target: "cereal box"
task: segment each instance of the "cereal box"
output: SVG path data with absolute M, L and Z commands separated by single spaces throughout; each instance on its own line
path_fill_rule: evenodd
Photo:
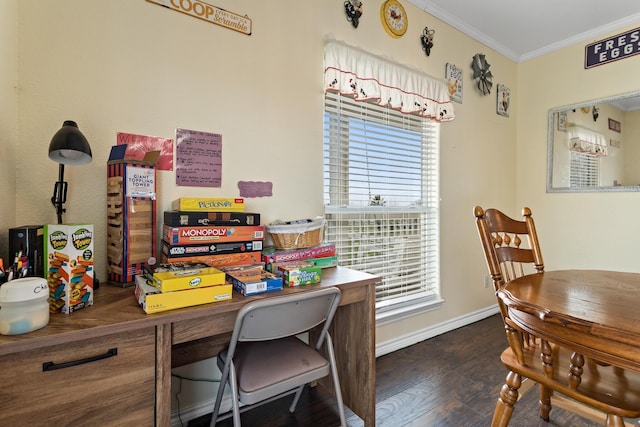
M 45 225 L 44 233 L 45 239 L 45 270 L 48 282 L 50 295 L 49 300 L 51 312 L 68 314 L 93 304 L 94 257 L 93 224 L 53 225 Z

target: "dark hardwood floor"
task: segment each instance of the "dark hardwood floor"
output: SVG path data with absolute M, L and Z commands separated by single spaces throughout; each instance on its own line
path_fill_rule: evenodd
M 502 321 L 498 314 L 486 319 L 378 358 L 376 362 L 376 426 L 381 427 L 485 427 L 490 425 L 495 403 L 507 372 L 499 360 L 500 353 L 507 345 Z M 320 386 L 305 390 L 294 415 L 287 411 L 292 397 L 286 397 L 242 414 L 242 426 L 279 427 L 318 426 L 336 426 L 340 425 L 333 397 Z M 518 427 L 588 427 L 604 425 L 556 407 L 551 411 L 551 421 L 547 423 L 539 419 L 537 406 L 538 394 L 535 386 L 526 392 L 516 406 L 509 426 Z M 362 420 L 347 409 L 348 427 L 359 427 L 363 425 Z M 188 427 L 209 426 L 210 414 L 189 422 Z M 219 423 L 218 427 L 231 427 L 234 423 L 229 419 Z

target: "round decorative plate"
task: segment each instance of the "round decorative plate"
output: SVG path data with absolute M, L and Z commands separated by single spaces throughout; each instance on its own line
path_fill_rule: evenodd
M 389 35 L 397 39 L 406 33 L 408 25 L 408 21 L 405 9 L 397 0 L 386 0 L 381 7 L 381 15 L 382 25 Z

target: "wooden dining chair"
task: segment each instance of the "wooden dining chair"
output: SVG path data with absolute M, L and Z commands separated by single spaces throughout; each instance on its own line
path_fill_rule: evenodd
M 289 394 L 295 395 L 288 411 L 294 412 L 305 385 L 331 375 L 342 427 L 346 427 L 346 420 L 332 341 L 329 332 L 329 327 L 341 297 L 341 291 L 335 287 L 327 287 L 254 301 L 243 306 L 238 313 L 229 346 L 217 355 L 217 364 L 222 374 L 210 425 L 215 426 L 216 422 L 232 416 L 234 427 L 241 426 L 240 413 Z M 225 388 L 228 383 L 231 392 L 232 408 L 230 413 L 218 416 Z M 309 331 L 308 343 L 297 336 Z
M 584 406 L 594 408 L 604 413 L 606 427 L 625 427 L 624 418 L 640 418 L 640 374 L 612 366 L 605 366 L 593 360 L 586 360 L 577 352 L 531 335 L 519 328 L 509 317 L 508 309 L 498 296 L 498 303 L 503 320 L 509 346 L 501 353 L 501 361 L 509 371 L 495 407 L 491 427 L 503 427 L 508 426 L 524 377 L 539 383 L 539 412 L 542 419 L 549 421 L 552 393 L 556 392 L 582 404 L 568 404 L 565 408 L 584 415 Z M 526 274 L 539 274 L 545 270 L 531 209 L 526 207 L 522 209 L 523 220 L 516 220 L 495 209 L 484 210 L 479 206 L 474 206 L 474 214 L 487 265 L 497 294 L 509 282 Z

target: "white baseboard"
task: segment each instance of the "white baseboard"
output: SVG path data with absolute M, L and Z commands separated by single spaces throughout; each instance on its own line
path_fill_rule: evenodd
M 499 313 L 499 308 L 497 304 L 492 306 L 454 318 L 438 324 L 404 335 L 382 343 L 376 343 L 376 358 L 412 345 L 425 340 L 481 320 L 493 315 Z
M 171 417 L 171 427 L 186 427 L 189 421 L 211 413 L 213 409 L 215 401 L 215 393 L 212 398 L 198 403 L 187 408 L 181 409 L 180 414 L 176 411 L 172 412 Z M 231 410 L 232 405 L 230 396 L 225 388 L 225 395 L 221 404 L 221 411 Z
M 376 344 L 376 357 L 378 357 L 409 346 L 425 340 L 453 330 L 473 323 L 499 313 L 499 307 L 495 305 L 431 326 L 393 339 L 385 342 Z M 211 398 L 197 403 L 187 408 L 182 408 L 179 415 L 177 411 L 172 412 L 171 421 L 171 427 L 185 427 L 190 420 L 209 414 L 213 409 L 215 395 Z M 225 395 L 221 407 L 224 410 L 231 407 L 231 400 L 229 395 Z

